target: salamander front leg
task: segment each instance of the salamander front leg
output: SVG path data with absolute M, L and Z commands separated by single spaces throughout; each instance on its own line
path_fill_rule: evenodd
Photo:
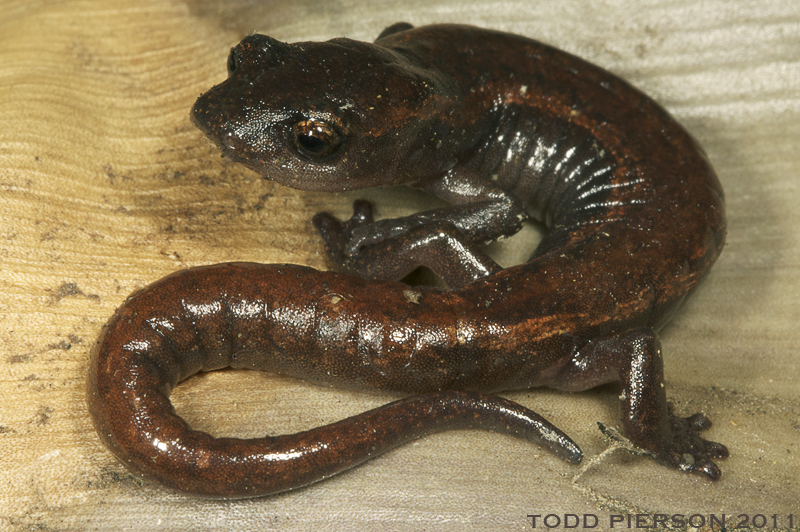
M 322 236 L 328 256 L 338 270 L 370 279 L 400 280 L 419 266 L 426 266 L 440 276 L 451 288 L 456 289 L 503 269 L 452 224 L 447 222 L 434 222 L 409 228 L 406 232 L 383 234 L 377 243 L 363 247 L 353 254 L 348 251 L 354 231 L 365 226 L 377 226 L 373 220 L 371 204 L 364 200 L 357 200 L 354 204 L 354 214 L 348 221 L 340 222 L 325 212 L 318 214 L 311 220 Z
M 620 402 L 622 423 L 625 434 L 637 446 L 651 453 L 656 460 L 670 467 L 705 476 L 716 481 L 721 475 L 720 469 L 711 459 L 728 457 L 728 450 L 724 445 L 706 440 L 700 436 L 699 432 L 711 427 L 711 422 L 705 415 L 697 414 L 683 418 L 674 415 L 666 399 L 661 347 L 657 334 L 650 328 L 642 327 L 613 336 L 592 341 L 579 352 L 559 377 L 565 384 L 559 389 L 580 390 L 616 380 L 620 381 L 621 387 Z

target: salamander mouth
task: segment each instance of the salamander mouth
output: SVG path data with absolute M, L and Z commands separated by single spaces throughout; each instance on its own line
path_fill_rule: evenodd
M 224 121 L 221 117 L 223 114 L 219 108 L 219 105 L 215 104 L 210 96 L 214 89 L 201 95 L 196 101 L 192 107 L 190 112 L 190 116 L 192 123 L 220 148 L 224 148 L 221 142 L 221 129 L 224 129 Z
M 235 89 L 235 85 L 231 84 L 231 77 L 199 96 L 193 105 L 190 112 L 191 121 L 218 147 L 227 153 L 239 147 L 230 144 L 237 136 L 234 130 L 235 117 L 238 117 L 241 111 L 235 102 L 241 97 Z
M 195 113 L 193 108 L 191 119 L 192 123 L 205 135 L 207 141 L 222 152 L 222 157 L 238 162 L 246 163 L 247 162 L 237 157 L 235 149 L 223 142 L 218 134 L 207 122 L 202 119 Z
M 204 134 L 208 141 L 222 152 L 222 156 L 234 162 L 240 163 L 263 174 L 262 169 L 256 167 L 252 161 L 258 160 L 251 151 L 233 132 L 230 121 L 225 119 L 227 115 L 224 106 L 224 100 L 220 100 L 214 93 L 218 86 L 199 97 L 191 109 L 190 116 L 192 123 Z

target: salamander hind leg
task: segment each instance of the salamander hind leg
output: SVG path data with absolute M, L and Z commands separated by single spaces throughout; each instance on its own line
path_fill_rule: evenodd
M 583 347 L 560 376 L 566 384 L 557 387 L 562 389 L 579 390 L 618 380 L 621 386 L 620 401 L 621 418 L 625 434 L 634 444 L 644 450 L 656 460 L 670 467 L 705 476 L 712 480 L 718 480 L 722 473 L 712 459 L 728 457 L 728 450 L 724 445 L 704 439 L 699 433 L 711 427 L 711 422 L 705 415 L 697 414 L 684 418 L 675 415 L 666 398 L 661 347 L 657 334 L 650 328 L 642 327 L 609 337 L 591 341 Z

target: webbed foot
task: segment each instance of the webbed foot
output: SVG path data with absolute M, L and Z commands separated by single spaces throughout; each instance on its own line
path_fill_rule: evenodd
M 718 480 L 721 476 L 721 471 L 712 459 L 723 459 L 729 456 L 728 449 L 722 444 L 704 439 L 699 433 L 711 427 L 712 423 L 705 415 L 699 413 L 685 418 L 675 416 L 670 408 L 669 419 L 671 439 L 663 443 L 660 451 L 653 451 L 654 457 L 665 465 L 695 474 L 703 475 L 712 480 Z

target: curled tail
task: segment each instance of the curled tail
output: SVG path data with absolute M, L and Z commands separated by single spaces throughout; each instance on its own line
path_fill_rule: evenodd
M 510 400 L 475 392 L 439 391 L 412 396 L 338 422 L 296 434 L 252 439 L 218 438 L 193 430 L 175 412 L 168 395 L 177 383 L 196 372 L 231 367 L 273 370 L 299 375 L 308 367 L 325 363 L 323 358 L 309 358 L 307 351 L 319 348 L 319 338 L 307 340 L 304 350 L 298 347 L 298 331 L 286 331 L 286 322 L 275 313 L 284 306 L 271 306 L 268 299 L 294 293 L 304 285 L 312 301 L 319 298 L 309 290 L 308 276 L 316 277 L 314 285 L 333 281 L 334 275 L 298 267 L 229 264 L 192 269 L 174 274 L 135 294 L 118 310 L 101 335 L 90 361 L 87 392 L 89 408 L 100 438 L 129 469 L 179 491 L 208 496 L 230 498 L 262 496 L 296 488 L 327 478 L 409 441 L 439 431 L 474 428 L 505 433 L 529 440 L 576 464 L 581 458 L 581 450 L 564 434 L 540 416 Z M 358 374 L 341 375 L 342 382 L 352 385 L 358 378 Z

